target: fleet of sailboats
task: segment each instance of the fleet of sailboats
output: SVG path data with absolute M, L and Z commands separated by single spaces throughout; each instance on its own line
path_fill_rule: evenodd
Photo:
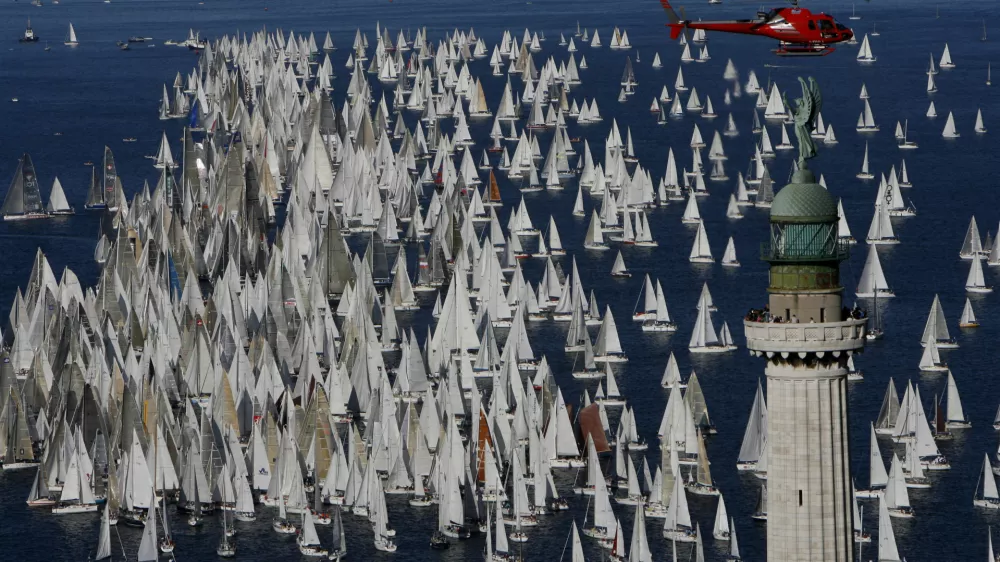
M 534 199 L 517 199 L 506 225 L 499 220 L 504 203 L 494 167 L 523 192 L 560 190 L 578 176 L 572 215 L 588 219 L 583 247 L 589 258 L 615 247 L 612 277 L 642 275 L 630 246 L 655 247 L 660 230 L 656 207 L 686 198 L 681 221 L 694 227 L 689 261 L 705 267 L 715 262 L 709 241 L 708 186 L 727 179 L 724 138 L 739 135 L 732 113 L 708 147 L 696 124 L 691 131 L 692 167 L 680 171 L 672 150 L 659 186 L 638 158 L 644 147 L 612 123 L 602 160 L 567 133 L 567 118 L 583 125 L 602 121 L 596 103 L 566 97 L 587 62 L 540 62 L 544 35 L 504 36 L 489 64 L 495 73 L 529 76 L 520 95 L 507 84 L 493 121 L 489 147 L 476 159 L 468 120 L 494 117 L 482 84 L 461 61 L 490 56 L 484 40 L 460 31 L 435 48 L 422 30 L 395 40 L 382 28 L 373 53 L 360 31 L 350 53 L 352 76 L 343 110 L 331 107 L 333 41 L 261 35 L 212 43 L 193 75 L 163 88 L 160 118 L 191 117 L 176 158 L 166 132 L 152 161 L 161 181 L 128 200 L 110 147 L 92 171 L 85 209 L 106 210 L 114 223 L 99 242 L 100 284 L 84 292 L 70 272 L 59 279 L 43 266 L 12 308 L 12 344 L 5 353 L 19 379 L 69 375 L 25 335 L 45 340 L 86 367 L 83 407 L 122 425 L 115 433 L 85 428 L 66 412 L 41 411 L 22 387 L 3 387 L 3 470 L 39 467 L 27 502 L 61 515 L 102 512 L 96 559 L 112 557 L 111 530 L 119 520 L 143 529 L 137 559 L 151 561 L 175 549 L 166 499 L 175 493 L 192 528 L 214 512 L 221 522 L 217 555 L 236 556 L 236 526 L 257 519 L 260 505 L 274 510 L 273 531 L 294 536 L 301 555 L 339 560 L 348 555 L 343 512 L 370 523 L 373 548 L 390 553 L 398 549 L 386 495 L 402 494 L 414 509 L 436 506 L 435 549 L 484 529 L 488 562 L 512 561 L 542 515 L 569 508 L 559 497 L 554 470 L 578 467 L 591 505 L 581 531 L 620 559 L 652 561 L 647 519 L 661 519 L 666 540 L 693 543 L 693 557 L 703 559 L 705 538 L 690 511 L 687 496 L 717 496 L 712 536 L 725 544 L 729 561 L 741 559 L 735 522 L 712 475 L 705 435 L 714 432 L 697 374 L 684 381 L 672 352 L 660 383 L 671 390 L 659 437 L 666 443 L 660 465 L 633 454 L 649 447 L 636 420 L 636 405 L 623 394 L 633 382 L 610 364 L 629 361 L 611 308 L 585 292 L 575 261 L 568 276 L 558 258 L 569 254 L 552 213 L 543 230 L 533 224 Z M 869 485 L 854 496 L 879 500 L 879 560 L 899 560 L 891 519 L 914 516 L 907 489 L 931 486 L 927 472 L 949 466 L 934 441 L 971 426 L 954 377 L 939 352 L 955 345 L 936 296 L 922 338 L 921 371 L 947 373 L 942 401 L 935 396 L 932 428 L 915 385 L 899 401 L 892 381 L 869 439 Z M 774 196 L 769 167 L 793 146 L 786 126 L 790 109 L 775 81 L 762 85 L 751 71 L 745 92 L 756 96 L 773 133 L 755 116 L 755 155 L 725 208 L 732 225 L 750 205 L 767 208 Z M 690 329 L 691 354 L 727 352 L 737 347 L 705 284 L 691 325 L 671 316 L 662 282 L 645 274 L 633 314 L 643 333 Z M 915 214 L 898 189 L 910 185 L 904 164 L 880 183 L 857 297 L 892 298 L 877 246 L 898 243 L 891 219 Z M 58 177 L 44 206 L 33 162 L 23 155 L 2 208 L 7 221 L 74 213 Z M 592 381 L 577 403 L 567 404 L 548 359 L 533 351 L 526 324 L 539 319 L 566 321 L 573 379 Z M 763 387 L 759 382 L 736 465 L 762 482 L 755 519 L 767 518 L 768 422 Z M 715 117 L 715 108 L 678 69 L 674 97 L 665 86 L 650 108 L 662 118 Z M 983 262 L 998 244 L 983 243 L 974 218 L 960 256 L 970 260 L 966 291 L 988 293 Z M 998 507 L 997 486 L 987 454 L 974 500 L 977 507 Z M 396 87 L 392 106 L 413 110 L 415 128 L 374 94 L 366 73 Z M 38 328 L 48 305 L 75 321 L 76 337 Z M 251 112 L 231 84 L 250 79 L 272 94 L 256 101 L 268 110 Z M 421 344 L 402 313 L 432 308 L 435 321 Z M 703 33 L 684 44 L 682 62 L 711 59 Z M 286 231 L 270 246 L 262 226 L 274 221 L 278 203 L 286 205 Z M 865 85 L 857 131 L 878 131 Z M 743 93 L 732 61 L 726 64 L 726 106 Z M 583 539 L 573 521 L 567 547 L 574 562 L 584 561 Z M 601 48 L 600 36 L 579 31 L 559 44 L 573 54 L 578 39 Z M 620 84 L 626 101 L 639 83 L 629 58 Z M 832 125 L 819 118 L 814 135 L 830 146 L 838 141 Z M 720 266 L 739 268 L 734 237 L 728 237 Z M 615 513 L 612 502 L 635 508 L 630 534 Z M 225 140 L 202 137 L 224 122 L 240 132 Z M 627 31 L 614 28 L 609 48 L 631 49 Z M 904 119 L 897 127 L 900 148 L 916 148 Z M 897 441 L 888 472 L 878 437 Z M 958 326 L 979 326 L 967 297 Z M 840 202 L 838 239 L 854 242 Z M 867 141 L 859 179 L 873 179 Z M 876 62 L 866 34 L 857 61 Z M 365 251 L 352 253 L 346 237 L 366 237 Z M 959 137 L 950 111 L 943 136 Z M 954 68 L 947 45 L 936 66 Z M 528 275 L 529 261 L 545 271 L 539 282 Z M 444 118 L 456 121 L 454 133 L 439 130 Z M 864 540 L 860 510 L 855 518 L 858 541 Z M 403 356 L 391 369 L 383 351 Z M 276 110 L 285 101 L 296 107 L 291 116 Z M 38 384 L 67 401 L 66 390 Z M 65 44 L 79 44 L 72 24 Z M 981 110 L 974 130 L 986 133 Z M 598 450 L 613 457 L 604 469 Z

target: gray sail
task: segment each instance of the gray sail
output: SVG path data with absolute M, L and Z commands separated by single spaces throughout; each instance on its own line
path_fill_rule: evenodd
M 115 201 L 115 193 L 117 186 L 118 176 L 113 154 L 110 148 L 106 146 L 105 148 L 101 179 L 101 191 L 104 204 L 111 206 L 110 202 Z
M 87 199 L 85 203 L 85 209 L 101 208 L 104 204 L 104 199 L 100 181 L 98 180 L 97 169 L 92 166 L 91 169 L 92 172 L 90 186 L 89 186 Z
M 2 207 L 2 215 L 7 216 L 17 216 L 44 212 L 38 181 L 30 156 L 26 153 L 22 155 Z

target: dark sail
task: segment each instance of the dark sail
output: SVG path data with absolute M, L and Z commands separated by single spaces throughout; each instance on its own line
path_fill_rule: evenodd
M 13 178 L 2 208 L 2 215 L 7 216 L 13 216 L 44 213 L 37 176 L 36 177 L 34 167 L 29 155 L 25 153 L 21 158 L 16 172 Z

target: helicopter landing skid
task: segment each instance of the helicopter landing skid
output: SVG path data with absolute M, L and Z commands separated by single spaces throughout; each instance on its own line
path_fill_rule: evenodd
M 810 43 L 806 44 L 800 43 L 791 43 L 779 42 L 779 47 L 771 51 L 778 56 L 824 56 L 833 52 L 835 48 L 827 44 L 819 43 Z

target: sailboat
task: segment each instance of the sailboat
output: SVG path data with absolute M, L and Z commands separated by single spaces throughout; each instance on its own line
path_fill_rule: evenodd
M 934 340 L 930 340 L 924 348 L 919 364 L 920 371 L 947 371 L 947 364 L 943 362 L 939 354 L 937 345 Z
M 741 263 L 737 260 L 735 251 L 734 240 L 732 236 L 729 239 L 720 264 L 725 267 L 740 267 Z
M 998 490 L 996 479 L 992 469 L 988 454 L 984 454 L 984 460 L 982 470 L 977 482 L 975 494 L 973 500 L 973 506 L 991 509 L 1000 509 L 1000 494 Z
M 307 509 L 303 513 L 303 519 L 302 530 L 297 539 L 297 544 L 301 554 L 311 557 L 324 557 L 328 555 L 327 550 L 323 549 L 316 529 L 311 510 Z
M 619 250 L 615 259 L 611 272 L 611 277 L 631 277 L 631 274 L 625 265 L 623 257 L 620 250 Z
M 874 63 L 877 59 L 872 52 L 869 39 L 868 34 L 864 36 L 856 58 L 859 63 Z
M 68 46 L 75 47 L 79 44 L 77 36 L 74 28 L 72 23 L 70 22 L 67 36 L 64 42 L 64 44 Z
M 984 124 L 981 107 L 977 112 L 976 120 L 974 129 L 977 134 L 983 134 L 987 132 L 987 130 Z
M 889 287 L 878 256 L 877 246 L 873 244 L 869 248 L 869 253 L 864 266 L 856 292 L 856 296 L 860 298 L 872 298 L 876 296 L 883 298 L 891 298 L 895 296 L 893 291 Z
M 890 517 L 905 518 L 910 518 L 914 517 L 914 511 L 910 504 L 905 478 L 903 471 L 901 461 L 894 452 L 887 486 L 882 499 Z
M 888 483 L 888 477 L 877 440 L 877 436 L 874 424 L 870 424 L 869 479 L 869 489 L 855 490 L 855 496 L 859 498 L 877 498 L 882 496 Z
M 907 139 L 908 131 L 908 119 L 905 119 L 903 127 L 903 134 L 901 139 L 899 139 L 899 145 L 898 145 L 900 149 L 915 149 L 919 146 L 915 141 L 911 141 Z
M 680 477 L 675 476 L 663 528 L 663 537 L 674 542 L 695 542 L 698 535 L 692 525 L 685 490 Z
M 137 562 L 157 562 L 159 558 L 157 534 L 156 510 L 154 505 L 149 511 L 145 523 L 137 557 Z
M 49 201 L 45 209 L 48 214 L 52 216 L 63 216 L 75 214 L 74 208 L 70 206 L 61 183 L 57 176 L 54 180 L 50 195 Z
M 945 126 L 941 135 L 945 138 L 956 138 L 960 137 L 960 133 L 956 129 L 953 113 L 949 112 Z
M 879 131 L 879 127 L 875 122 L 869 100 L 865 98 L 864 103 L 864 107 L 857 120 L 856 129 L 859 132 L 875 132 Z
M 753 405 L 749 416 L 737 462 L 737 471 L 755 471 L 765 452 L 765 445 L 767 438 L 767 407 L 761 383 L 758 379 L 758 386 Z
M 767 521 L 767 487 L 766 483 L 761 486 L 755 511 L 751 514 L 751 518 L 758 521 Z
M 689 261 L 693 263 L 715 263 L 710 248 L 706 230 L 703 222 L 699 221 L 696 235 L 689 257 Z
M 947 43 L 946 43 L 938 64 L 939 68 L 946 69 L 950 69 L 956 67 L 952 60 L 949 47 Z
M 59 502 L 52 510 L 52 514 L 69 514 L 95 512 L 99 509 L 89 481 L 84 478 L 80 451 L 74 451 L 66 471 L 66 478 L 61 491 Z M 84 461 L 89 464 L 89 458 Z M 86 450 L 81 454 L 86 455 Z
M 107 503 L 102 513 L 101 523 L 98 547 L 94 559 L 96 561 L 108 559 L 112 556 L 110 529 L 110 518 L 109 513 L 111 509 L 110 503 Z
M 95 166 L 92 170 L 92 179 L 84 209 L 93 210 L 99 210 L 107 208 L 113 211 L 118 209 L 115 200 L 114 202 L 116 186 L 120 184 L 117 174 L 114 157 L 110 148 L 106 146 L 105 149 L 101 176 Z
M 967 418 L 964 412 L 956 382 L 950 369 L 948 373 L 946 398 L 947 428 L 952 429 L 963 429 L 972 427 L 971 422 Z
M 939 349 L 950 349 L 960 347 L 955 339 L 950 335 L 942 305 L 940 303 L 939 295 L 935 294 L 921 338 L 921 345 L 926 346 L 932 339 L 936 344 Z
M 38 179 L 30 156 L 26 152 L 21 158 L 0 211 L 3 215 L 4 220 L 22 220 L 48 218 L 49 216 L 43 207 Z
M 703 436 L 700 429 L 696 429 L 698 448 L 697 468 L 694 472 L 695 479 L 686 485 L 685 489 L 697 495 L 708 496 L 720 495 L 719 489 L 714 486 L 709 465 L 710 465 L 705 445 Z
M 878 545 L 878 562 L 901 562 L 893 530 L 886 499 L 882 499 L 879 503 L 879 522 Z
M 713 530 L 713 536 L 716 540 L 725 541 L 730 539 L 732 531 L 730 523 L 730 519 L 727 512 L 724 499 L 720 492 L 719 497 Z
M 970 299 L 967 298 L 960 318 L 959 325 L 960 328 L 974 328 L 979 326 L 979 323 L 973 310 Z
M 970 269 L 966 282 L 966 291 L 972 293 L 989 293 L 993 292 L 993 288 L 985 284 L 982 262 L 982 255 L 977 253 L 971 260 Z

